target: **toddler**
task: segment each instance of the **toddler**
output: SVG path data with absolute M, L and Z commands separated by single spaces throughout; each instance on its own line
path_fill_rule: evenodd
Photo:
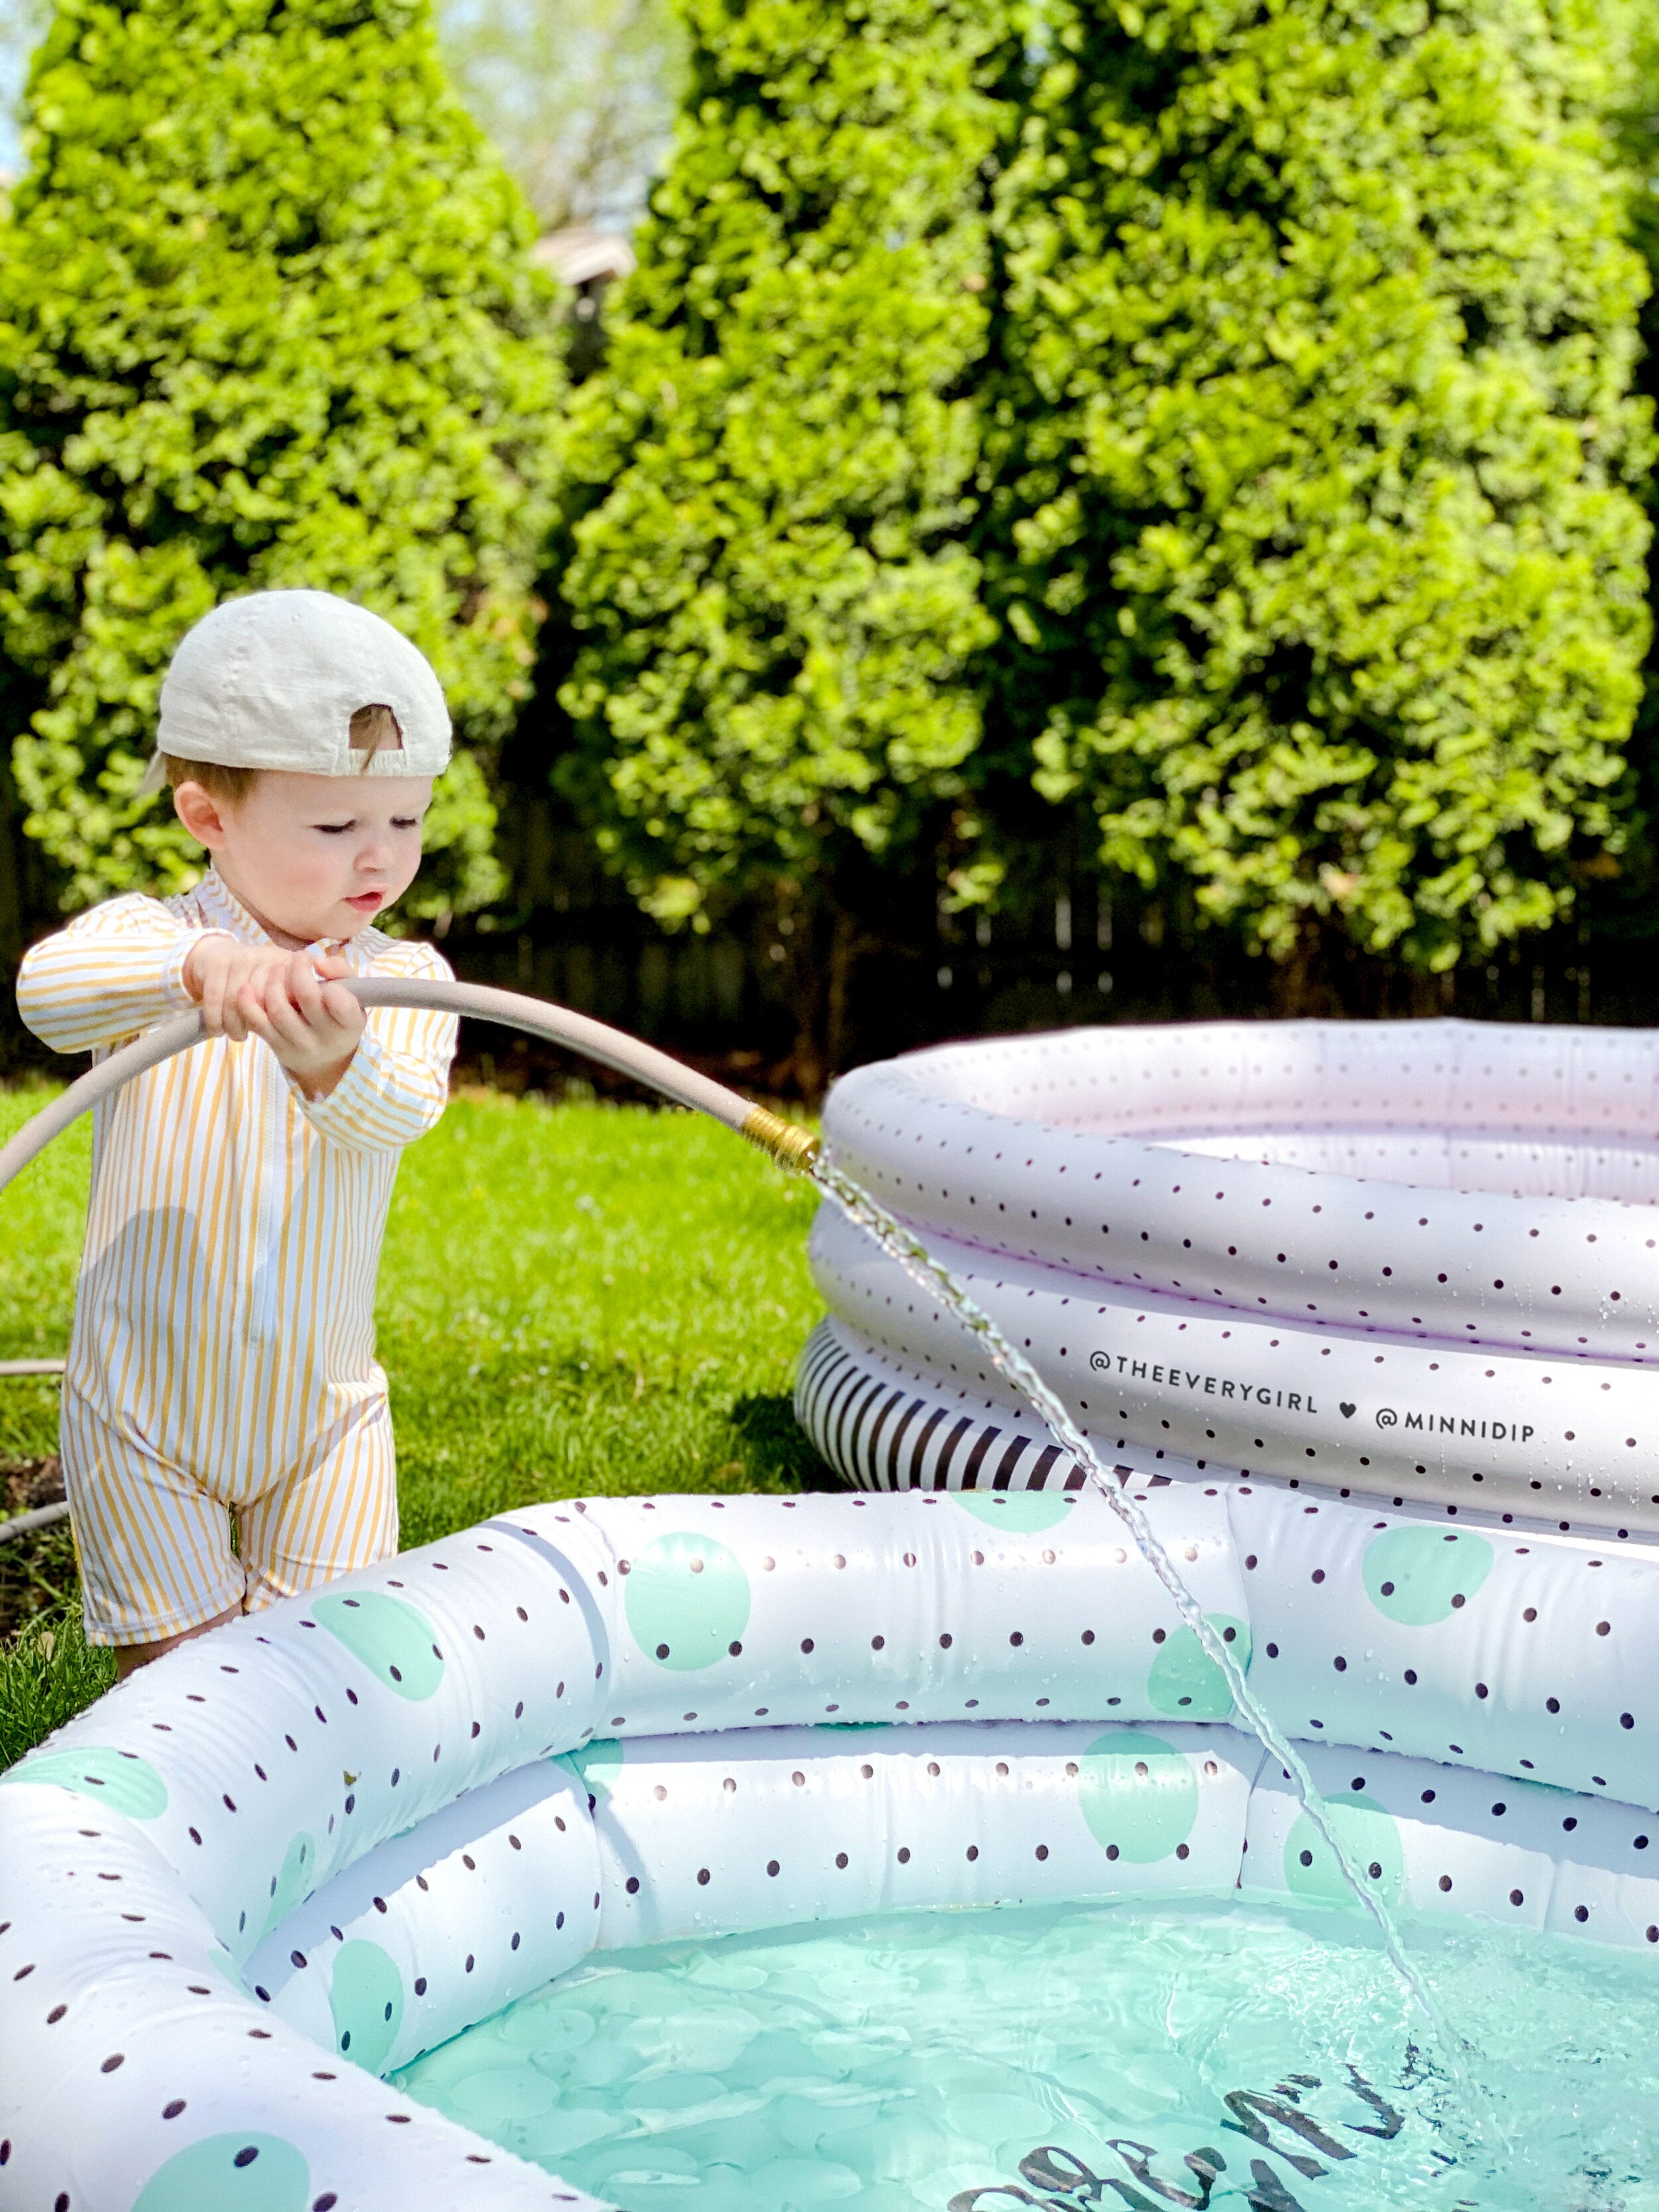
M 103 1052 L 196 1004 L 210 1040 L 136 1079 L 97 1109 L 88 1232 L 64 1388 L 60 1445 L 92 1643 L 115 1645 L 123 1674 L 187 1637 L 395 1551 L 398 1533 L 393 1441 L 372 1320 L 378 1261 L 398 1154 L 442 1114 L 456 1029 L 453 1018 L 401 1009 L 365 1012 L 337 979 L 350 975 L 448 977 L 439 954 L 374 927 L 414 878 L 433 781 L 450 758 L 450 722 L 437 679 L 422 654 L 380 617 L 327 593 L 278 590 L 226 602 L 189 631 L 167 672 L 148 790 L 170 781 L 178 816 L 212 861 L 195 889 L 167 900 L 127 895 L 98 906 L 28 951 L 16 985 L 21 1017 L 55 1050 Z

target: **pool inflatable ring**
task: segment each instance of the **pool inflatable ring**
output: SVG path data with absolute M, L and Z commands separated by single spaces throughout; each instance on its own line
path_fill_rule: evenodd
M 1230 1722 L 1225 1688 L 1098 1494 L 1006 1490 L 842 1497 L 615 1499 L 528 1509 L 358 1574 L 186 1644 L 110 1694 L 0 1781 L 0 2205 L 21 2212 L 406 2212 L 411 2205 L 515 2208 L 592 2202 L 380 2078 L 600 1948 L 880 1910 L 1245 1891 L 1341 1903 L 1345 1892 L 1280 1775 Z M 1659 1766 L 1654 1759 L 1659 1631 L 1647 1547 L 1447 1528 L 1443 1518 L 1186 1475 L 1140 1487 L 1155 1531 L 1291 1734 L 1381 1893 L 1407 1911 L 1550 1929 L 1659 1958 Z
M 1038 1367 L 1103 1450 L 1192 1469 L 1273 1479 L 1624 1543 L 1659 1522 L 1659 1034 L 1434 1022 L 1114 1027 L 957 1045 L 858 1070 L 830 1093 L 824 1132 L 836 1161 L 910 1225 Z M 862 1233 L 825 1207 L 813 1233 L 812 1261 L 832 1318 L 804 1366 L 799 1407 L 832 1464 L 860 1484 L 992 1487 L 1066 1480 L 972 1339 Z

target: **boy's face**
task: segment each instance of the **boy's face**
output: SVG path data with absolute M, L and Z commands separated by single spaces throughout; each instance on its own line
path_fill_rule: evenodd
M 432 778 L 375 775 L 329 776 L 264 770 L 244 798 L 234 803 L 210 794 L 194 781 L 175 787 L 177 814 L 191 835 L 210 851 L 222 879 L 261 922 L 301 944 L 349 937 L 386 912 L 406 890 L 420 866 L 422 819 L 432 795 Z

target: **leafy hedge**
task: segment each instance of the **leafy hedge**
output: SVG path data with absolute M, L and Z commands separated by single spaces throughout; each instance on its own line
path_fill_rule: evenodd
M 562 403 L 550 286 L 527 265 L 528 220 L 516 191 L 446 87 L 423 0 L 61 0 L 28 88 L 28 169 L 0 236 L 0 538 L 9 558 L 0 597 L 0 647 L 12 664 L 13 766 L 34 836 L 64 871 L 70 902 L 179 877 L 188 850 L 164 803 L 136 801 L 161 672 L 182 629 L 228 592 L 295 583 L 344 592 L 395 621 L 430 654 L 447 689 L 464 746 L 440 793 L 425 910 L 478 903 L 500 888 L 490 847 L 494 813 L 481 763 L 523 696 L 540 605 L 532 593 L 547 528 Z
M 585 643 L 563 696 L 577 727 L 568 780 L 655 912 L 676 919 L 757 876 L 822 886 L 850 843 L 898 869 L 939 866 L 949 901 L 994 900 L 1017 842 L 1052 843 L 1030 793 L 1085 819 L 1109 878 L 1193 887 L 1199 913 L 1283 959 L 1326 928 L 1430 970 L 1554 920 L 1620 847 L 1631 793 L 1625 757 L 1646 637 L 1644 516 L 1632 488 L 1650 461 L 1647 402 L 1631 396 L 1644 269 L 1624 238 L 1624 185 L 1605 122 L 1619 94 L 1623 14 L 1580 0 L 1052 0 L 1019 54 L 1015 0 L 921 9 L 908 0 L 691 0 L 696 78 L 605 374 L 580 396 L 575 550 L 563 590 Z
M 574 395 L 569 451 L 572 553 L 561 587 L 577 652 L 562 696 L 575 736 L 561 774 L 653 914 L 702 926 L 723 895 L 762 885 L 783 905 L 830 898 L 866 856 L 901 866 L 932 811 L 958 798 L 981 733 L 978 703 L 963 671 L 994 635 L 967 535 L 981 428 L 968 379 L 986 346 L 988 179 L 1012 112 L 994 91 L 1013 54 L 1003 0 L 687 0 L 692 76 L 672 168 L 656 192 L 603 373 Z
M 1417 1 L 1057 0 L 1053 46 L 1000 201 L 999 236 L 1007 253 L 1006 350 L 990 393 L 996 481 L 982 547 L 1008 649 L 991 672 L 1000 742 L 1029 746 L 1044 794 L 1087 803 L 1107 866 L 1151 887 L 1172 872 L 1194 878 L 1199 908 L 1280 957 L 1328 920 L 1365 947 L 1433 969 L 1555 919 L 1575 897 L 1572 865 L 1620 848 L 1626 760 L 1646 634 L 1644 514 L 1630 487 L 1650 461 L 1647 404 L 1630 397 L 1644 270 L 1623 237 L 1623 188 L 1604 125 L 1619 89 L 1620 11 L 1590 0 L 1474 0 L 1431 10 Z

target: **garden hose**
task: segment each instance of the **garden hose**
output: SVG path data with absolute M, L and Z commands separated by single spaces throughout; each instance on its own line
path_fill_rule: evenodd
M 401 1006 L 450 1013 L 501 1024 L 561 1046 L 641 1083 L 676 1103 L 708 1115 L 750 1141 L 784 1168 L 806 1173 L 817 1155 L 818 1139 L 812 1133 L 750 1102 L 738 1092 L 610 1025 L 558 1005 L 494 988 L 449 981 L 349 976 L 339 980 L 366 1007 Z M 157 1025 L 81 1075 L 0 1148 L 0 1191 L 70 1123 L 137 1076 L 203 1040 L 204 1034 L 200 1012 L 192 1012 Z
M 735 1131 L 787 1170 L 807 1173 L 818 1153 L 817 1136 L 619 1030 L 556 1004 L 494 988 L 450 981 L 349 977 L 339 979 L 366 1008 L 397 1006 L 445 1012 L 501 1024 L 568 1048 Z M 31 1119 L 0 1150 L 1 1191 L 71 1122 L 138 1075 L 204 1039 L 200 1012 L 192 1012 L 157 1025 L 91 1067 Z M 0 1522 L 0 1541 L 62 1517 L 69 1508 L 59 1504 Z M 62 1363 L 9 1363 L 11 1372 L 58 1371 Z

